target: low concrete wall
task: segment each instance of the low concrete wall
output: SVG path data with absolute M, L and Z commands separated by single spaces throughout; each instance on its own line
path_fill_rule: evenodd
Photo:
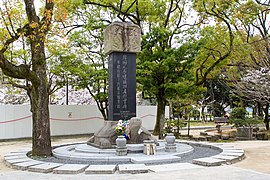
M 63 135 L 87 134 L 96 132 L 100 128 L 101 128 L 104 122 L 100 112 L 98 110 L 97 106 L 93 105 L 51 105 L 50 108 L 51 128 L 51 132 L 52 136 Z M 30 105 L 0 105 L 0 139 L 9 139 L 31 137 L 32 135 L 32 118 L 30 110 Z M 155 124 L 156 112 L 156 106 L 137 106 L 137 117 L 140 117 L 142 119 L 144 127 L 149 130 L 153 130 Z M 170 116 L 169 115 L 169 109 L 170 108 L 166 107 L 166 117 Z

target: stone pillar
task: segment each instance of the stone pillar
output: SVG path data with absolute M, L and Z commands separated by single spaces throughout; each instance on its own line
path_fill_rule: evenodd
M 132 117 L 136 117 L 136 53 L 140 52 L 140 47 L 141 31 L 139 26 L 130 23 L 126 23 L 114 22 L 105 29 L 104 36 L 104 42 L 105 54 L 109 55 L 109 89 L 108 93 L 109 99 L 109 106 L 108 121 L 118 121 L 119 119 L 126 120 Z
M 155 155 L 156 153 L 156 145 L 154 140 L 145 140 L 143 141 L 144 147 L 143 152 L 145 153 L 143 154 L 150 155 Z
M 127 151 L 126 140 L 124 136 L 118 136 L 118 138 L 116 140 L 116 155 L 119 156 L 125 156 L 127 155 Z
M 127 120 L 133 117 L 136 117 L 136 53 L 140 52 L 141 32 L 140 27 L 132 23 L 114 22 L 107 27 L 104 32 L 104 48 L 105 54 L 109 56 L 109 88 L 108 92 L 109 100 L 109 105 L 108 120 L 105 122 L 103 127 L 99 131 L 95 132 L 94 136 L 88 140 L 87 144 L 96 146 L 100 148 L 108 148 L 115 147 L 115 141 L 117 137 L 115 131 L 115 127 L 118 120 Z
M 175 136 L 172 134 L 170 133 L 169 132 L 165 138 L 166 142 L 165 147 L 165 152 L 176 152 L 176 151 Z

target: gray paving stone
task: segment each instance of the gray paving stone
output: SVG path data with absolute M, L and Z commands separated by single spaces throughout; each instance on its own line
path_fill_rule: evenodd
M 90 153 L 101 154 L 115 154 L 115 150 L 113 149 L 100 149 L 93 146 L 90 146 L 84 143 L 82 144 L 80 144 L 75 147 L 75 151 L 78 152 Z
M 22 153 L 26 154 L 30 151 L 32 150 L 30 149 L 22 149 L 24 150 L 16 151 L 11 151 L 10 154 L 22 154 Z
M 224 154 L 225 152 L 230 153 L 244 153 L 244 150 L 240 149 L 223 149 Z
M 29 158 L 25 155 L 27 154 L 21 154 L 19 155 L 5 156 L 4 159 L 7 160 L 18 159 L 25 158 Z
M 210 157 L 205 158 L 193 159 L 192 162 L 194 164 L 202 165 L 203 166 L 218 166 L 227 162 L 225 160 L 217 159 Z
M 81 173 L 90 165 L 86 164 L 67 164 L 63 165 L 54 169 L 53 168 L 53 173 L 58 174 L 76 174 Z
M 12 152 L 4 156 L 7 157 L 14 156 L 25 155 L 26 157 L 27 152 Z
M 204 142 L 192 142 L 188 141 L 183 144 L 186 144 L 204 147 L 216 149 L 220 149 L 221 154 L 211 157 L 194 159 L 192 163 L 179 163 L 181 158 L 173 154 L 165 155 L 161 152 L 156 156 L 146 156 L 130 154 L 124 157 L 115 156 L 115 154 L 107 153 L 105 156 L 99 152 L 93 153 L 85 153 L 87 149 L 82 149 L 73 150 L 76 145 L 72 145 L 68 147 L 59 147 L 59 149 L 54 149 L 55 154 L 65 159 L 69 159 L 85 161 L 85 167 L 77 167 L 73 164 L 69 164 L 55 167 L 49 166 L 47 162 L 36 161 L 27 157 L 26 155 L 28 151 L 13 152 L 5 156 L 5 163 L 17 169 L 26 170 L 45 173 L 50 172 L 61 174 L 74 174 L 79 173 L 85 171 L 86 174 L 112 174 L 119 169 L 119 173 L 145 173 L 151 171 L 157 172 L 162 171 L 168 166 L 172 169 L 202 168 L 202 166 L 218 166 L 222 164 L 234 163 L 234 161 L 240 160 L 245 157 L 244 151 L 241 149 L 236 149 L 230 144 L 220 144 Z M 117 164 L 120 163 L 120 166 L 114 165 L 87 165 L 87 161 L 95 161 L 106 164 L 108 162 Z M 157 170 L 157 164 L 164 163 L 165 160 L 167 164 L 161 164 L 165 166 L 163 166 Z M 138 151 L 140 147 L 134 146 L 136 147 L 132 147 L 134 151 Z M 132 162 L 136 164 L 122 164 L 123 161 L 128 163 Z M 82 166 L 81 164 L 77 164 L 78 166 Z M 56 171 L 60 169 L 62 171 Z M 183 143 L 183 141 L 178 142 Z
M 146 165 L 142 164 L 120 164 L 122 165 L 118 165 L 118 169 L 120 174 L 128 174 L 126 173 L 132 174 L 143 173 L 147 173 L 149 172 L 149 168 Z
M 12 167 L 13 164 L 19 163 L 23 162 L 32 161 L 30 158 L 24 157 L 23 158 L 11 159 L 6 160 L 4 161 L 7 166 Z
M 172 163 L 170 164 L 153 165 L 146 166 L 148 167 L 150 171 L 157 172 L 176 171 L 181 170 L 191 169 L 206 168 L 198 165 L 197 165 L 189 163 Z
M 173 156 L 162 156 L 148 155 L 150 156 L 141 157 L 131 158 L 131 162 L 137 164 L 158 164 L 166 162 L 167 163 L 172 163 L 179 162 L 181 161 L 181 157 Z
M 11 168 L 13 168 L 21 170 L 27 170 L 28 168 L 28 167 L 40 164 L 43 164 L 41 161 L 31 160 L 30 161 L 22 162 L 10 165 L 13 167 Z
M 230 152 L 223 152 L 218 155 L 230 156 L 234 156 L 242 159 L 246 156 L 245 155 L 244 153 Z
M 107 160 L 109 162 L 117 164 L 117 163 L 122 162 L 122 163 L 125 162 L 127 162 L 125 163 L 131 162 L 131 158 L 130 157 L 122 156 L 117 156 L 115 157 L 108 157 Z
M 40 164 L 32 166 L 28 168 L 28 171 L 34 172 L 47 173 L 52 172 L 54 168 L 56 168 L 64 164 L 56 163 L 42 163 L 44 164 Z
M 212 158 L 214 158 L 219 159 L 226 160 L 227 164 L 231 164 L 237 162 L 241 160 L 242 159 L 236 156 L 232 156 L 220 155 L 215 155 L 217 156 L 212 156 Z
M 85 170 L 85 174 L 114 174 L 116 170 L 116 167 L 118 166 L 114 165 L 91 165 Z

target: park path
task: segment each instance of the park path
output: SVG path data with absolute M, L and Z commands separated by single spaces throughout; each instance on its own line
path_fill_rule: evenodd
M 246 156 L 247 157 L 243 160 L 237 163 L 233 164 L 233 166 L 238 167 L 240 167 L 246 169 L 254 170 L 259 172 L 266 173 L 270 174 L 270 167 L 269 169 L 270 161 L 270 141 L 238 141 L 234 142 L 236 148 L 239 148 L 244 149 Z

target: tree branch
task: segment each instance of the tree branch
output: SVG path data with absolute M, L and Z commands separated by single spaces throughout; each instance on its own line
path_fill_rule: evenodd
M 211 7 L 211 12 L 208 11 L 205 3 L 203 1 L 204 8 L 206 13 L 215 17 L 223 21 L 226 25 L 228 29 L 229 33 L 229 45 L 228 50 L 225 54 L 221 56 L 208 68 L 206 70 L 203 75 L 201 80 L 197 79 L 195 85 L 197 85 L 198 86 L 203 84 L 206 80 L 208 75 L 215 67 L 229 56 L 232 51 L 233 47 L 233 43 L 234 37 L 233 32 L 231 28 L 231 26 L 228 20 L 229 19 L 224 19 L 228 16 L 222 17 L 219 13 L 215 11 L 216 6 L 215 2 L 214 4 L 212 8 Z M 223 12 L 222 14 L 224 15 Z
M 134 0 L 131 4 L 127 9 L 126 11 L 122 11 L 122 10 L 109 3 L 107 4 L 103 4 L 96 2 L 94 2 L 90 0 L 83 0 L 84 4 L 96 5 L 102 7 L 107 8 L 111 8 L 116 12 L 118 13 L 117 17 L 121 19 L 123 22 L 124 20 L 124 19 L 120 17 L 120 13 L 121 14 L 125 16 L 131 21 L 135 24 L 138 24 L 136 25 L 141 26 L 140 24 L 140 20 L 136 15 L 128 13 L 128 10 L 135 4 L 137 0 Z M 121 3 L 120 6 L 121 7 L 122 7 Z

